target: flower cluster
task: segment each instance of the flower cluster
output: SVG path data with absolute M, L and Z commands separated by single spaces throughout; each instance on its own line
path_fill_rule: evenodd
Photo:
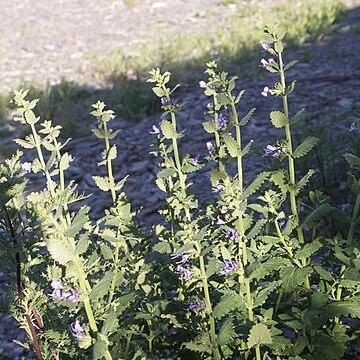
M 231 260 L 224 260 L 223 267 L 221 271 L 218 273 L 221 275 L 226 275 L 230 273 L 231 272 L 235 271 L 239 269 L 239 265 L 235 262 Z
M 239 235 L 237 230 L 233 228 L 232 229 L 226 230 L 224 232 L 226 236 L 229 240 L 231 240 L 235 242 L 238 242 L 239 240 Z
M 175 273 L 179 275 L 186 281 L 188 281 L 191 277 L 192 273 L 189 269 L 189 265 L 188 261 L 190 257 L 190 255 L 189 254 L 181 253 L 175 253 L 171 255 L 171 257 L 174 261 L 176 259 L 176 265 Z
M 70 330 L 73 336 L 77 338 L 77 339 L 81 339 L 82 338 L 84 334 L 84 330 L 82 326 L 79 321 L 80 320 L 76 320 L 74 325 L 70 328 Z
M 205 307 L 205 303 L 197 299 L 193 299 L 188 301 L 188 305 L 187 309 L 192 312 L 197 313 L 202 311 Z
M 282 151 L 280 147 L 275 146 L 271 145 L 267 145 L 264 149 L 264 156 L 269 156 L 277 158 L 281 155 Z
M 78 292 L 72 289 L 69 291 L 65 291 L 61 282 L 57 280 L 53 280 L 51 283 L 51 286 L 53 289 L 52 297 L 59 300 L 67 301 L 74 304 L 77 300 L 78 300 L 79 296 Z

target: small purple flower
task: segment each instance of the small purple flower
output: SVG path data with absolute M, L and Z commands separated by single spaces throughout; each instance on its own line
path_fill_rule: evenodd
M 21 167 L 23 171 L 27 172 L 25 173 L 30 173 L 32 170 L 32 163 L 30 162 L 24 162 Z
M 212 143 L 209 141 L 210 142 L 206 142 L 206 146 L 208 151 L 210 155 L 214 154 L 215 150 L 215 149 Z
M 188 306 L 187 308 L 189 311 L 197 313 L 202 311 L 205 307 L 205 303 L 197 299 L 193 299 L 195 300 L 191 300 L 188 302 Z
M 190 164 L 194 166 L 198 165 L 200 161 L 200 156 L 198 153 L 194 158 L 190 160 Z
M 65 291 L 61 282 L 57 280 L 52 280 L 51 285 L 54 291 L 53 292 L 52 296 L 56 299 L 60 300 L 67 301 L 74 304 L 78 299 L 79 297 L 79 293 L 72 289 L 69 291 Z
M 183 265 L 187 263 L 190 257 L 190 255 L 185 253 L 174 253 L 171 255 L 171 259 L 173 260 L 178 259 L 180 260 L 176 261 L 176 264 L 180 265 L 181 264 Z
M 345 203 L 340 206 L 340 207 L 343 212 L 349 211 L 350 209 L 350 205 L 347 203 Z
M 218 183 L 216 183 L 216 185 L 212 187 L 212 192 L 217 193 L 224 191 L 224 186 Z
M 354 122 L 352 122 L 350 127 L 349 130 L 351 132 L 359 130 L 357 128 L 357 124 Z
M 83 338 L 84 330 L 79 321 L 80 320 L 76 320 L 74 325 L 70 328 L 70 330 L 73 336 L 79 339 Z
M 200 88 L 206 88 L 207 87 L 207 83 L 204 81 L 200 81 L 199 84 Z
M 162 97 L 161 98 L 161 104 L 164 106 L 168 105 L 168 101 L 166 97 L 164 96 Z
M 267 43 L 263 42 L 262 41 L 261 45 L 264 50 L 267 51 L 271 48 L 271 45 Z
M 228 229 L 230 230 L 225 230 L 224 232 L 226 236 L 228 239 L 233 241 L 237 243 L 239 239 L 239 235 L 236 229 Z
M 285 225 L 286 223 L 286 220 L 284 219 L 282 219 L 278 221 L 278 224 L 281 230 Z
M 191 272 L 188 268 L 187 266 L 178 265 L 176 268 L 175 273 L 179 275 L 186 281 L 188 281 L 191 277 Z
M 262 60 L 260 61 L 264 68 L 265 67 L 270 64 L 268 62 L 268 61 L 264 59 L 260 59 Z
M 227 275 L 229 273 L 235 271 L 239 269 L 239 267 L 237 263 L 231 260 L 224 260 L 224 264 L 222 269 L 219 274 L 223 275 Z
M 226 222 L 220 218 L 219 214 L 217 217 L 217 221 L 216 224 L 218 225 L 222 225 L 226 224 Z
M 218 118 L 218 119 L 215 120 L 216 126 L 218 130 L 220 130 L 224 129 L 227 123 L 227 119 L 225 115 L 221 113 Z
M 62 294 L 62 300 L 64 300 L 74 304 L 78 300 L 79 296 L 78 292 L 74 291 L 76 290 L 72 290 L 70 291 L 64 291 Z
M 161 133 L 160 123 L 157 127 L 157 125 L 153 125 L 152 127 L 152 131 L 148 132 L 151 134 L 158 135 L 162 134 Z
M 277 158 L 281 155 L 281 148 L 271 145 L 267 145 L 264 149 L 264 156 L 269 156 Z
M 270 94 L 271 96 L 271 93 L 269 87 L 266 86 L 261 93 L 262 96 L 266 97 Z
M 271 65 L 276 63 L 276 62 L 273 58 L 269 58 L 268 60 L 268 64 L 270 64 Z

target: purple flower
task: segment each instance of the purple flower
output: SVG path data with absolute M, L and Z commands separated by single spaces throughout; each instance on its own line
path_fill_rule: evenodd
M 268 61 L 264 59 L 260 59 L 262 60 L 260 61 L 264 68 L 265 67 L 270 64 L 268 62 Z
M 69 303 L 74 303 L 78 300 L 79 296 L 78 292 L 72 289 L 69 291 L 65 291 L 61 282 L 57 280 L 52 280 L 51 285 L 54 291 L 53 292 L 52 296 L 56 299 L 71 302 Z
M 212 192 L 217 193 L 224 191 L 224 186 L 218 183 L 216 183 L 216 185 L 212 187 Z
M 236 229 L 228 229 L 230 230 L 225 230 L 224 232 L 226 236 L 229 240 L 231 240 L 235 242 L 238 242 L 239 238 L 239 235 Z
M 30 162 L 24 162 L 21 167 L 23 171 L 27 172 L 25 173 L 30 173 L 32 170 L 32 163 Z
M 215 120 L 216 126 L 218 130 L 222 130 L 226 125 L 227 123 L 227 119 L 225 115 L 221 113 L 218 118 L 218 119 Z
M 171 259 L 173 260 L 178 259 L 180 260 L 176 261 L 176 264 L 181 264 L 183 265 L 187 263 L 190 257 L 190 255 L 185 253 L 174 253 L 171 255 Z
M 187 308 L 189 311 L 197 313 L 197 312 L 201 312 L 205 307 L 205 303 L 197 299 L 193 299 L 195 300 L 190 300 L 188 303 L 188 308 Z
M 219 274 L 224 275 L 226 275 L 231 272 L 235 271 L 239 269 L 239 267 L 237 263 L 231 260 L 224 260 L 223 267 Z
M 194 166 L 198 165 L 200 161 L 200 156 L 198 153 L 194 158 L 190 160 L 190 164 Z
M 267 43 L 263 42 L 262 41 L 261 45 L 264 50 L 267 51 L 271 48 L 271 45 Z
M 222 225 L 226 224 L 226 222 L 220 218 L 219 214 L 217 217 L 217 221 L 216 224 L 218 225 Z
M 268 60 L 268 64 L 271 64 L 269 65 L 274 64 L 277 62 L 273 59 L 273 58 L 269 58 Z
M 343 212 L 349 211 L 350 209 L 350 205 L 347 203 L 345 203 L 340 206 L 340 207 Z
M 70 330 L 73 336 L 79 339 L 81 339 L 83 336 L 84 330 L 79 321 L 80 320 L 76 320 L 74 325 L 70 328 Z
M 159 135 L 161 134 L 161 130 L 160 123 L 157 127 L 157 125 L 153 125 L 152 127 L 152 131 L 149 132 L 150 134 Z
M 359 130 L 357 128 L 357 124 L 354 122 L 352 122 L 350 127 L 349 130 L 351 132 Z
M 281 155 L 281 148 L 271 145 L 267 145 L 264 149 L 264 156 L 271 156 L 277 158 Z
M 191 272 L 188 268 L 187 266 L 178 265 L 176 268 L 175 273 L 179 275 L 186 281 L 188 281 L 191 277 Z
M 278 221 L 278 224 L 281 230 L 285 225 L 286 223 L 286 220 L 284 219 L 282 219 Z
M 164 106 L 168 105 L 168 101 L 166 97 L 164 96 L 162 97 L 161 98 L 161 104 Z
M 269 87 L 266 86 L 261 93 L 262 96 L 266 97 L 270 94 L 271 96 L 271 93 Z
M 210 142 L 206 142 L 206 146 L 208 151 L 210 155 L 214 154 L 215 150 L 215 149 L 212 143 Z
M 207 87 L 207 83 L 204 81 L 200 81 L 199 84 L 200 88 L 206 88 Z

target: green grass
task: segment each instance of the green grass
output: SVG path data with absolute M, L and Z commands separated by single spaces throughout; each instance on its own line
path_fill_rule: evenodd
M 226 19 L 219 14 L 216 25 L 205 33 L 196 33 L 168 38 L 160 37 L 156 42 L 141 44 L 126 51 L 119 49 L 111 49 L 109 53 L 99 57 L 95 54 L 90 54 L 96 69 L 92 74 L 95 79 L 104 84 L 102 89 L 96 90 L 71 82 L 64 81 L 54 87 L 47 84 L 24 84 L 23 88 L 30 88 L 32 98 L 40 98 L 39 111 L 43 119 L 52 119 L 64 127 L 64 136 L 73 138 L 89 134 L 88 126 L 90 105 L 98 99 L 103 100 L 121 116 L 137 121 L 147 115 L 152 115 L 160 109 L 152 93 L 149 84 L 145 83 L 150 68 L 157 67 L 173 72 L 173 80 L 184 83 L 195 84 L 201 79 L 205 62 L 214 57 L 221 66 L 242 77 L 258 75 L 259 42 L 262 36 L 264 24 L 279 23 L 288 33 L 288 45 L 299 46 L 308 41 L 317 41 L 334 31 L 333 22 L 344 12 L 344 8 L 338 0 L 304 0 L 290 2 L 274 7 L 270 11 L 261 7 L 261 2 L 256 5 L 246 5 L 238 1 L 229 1 L 238 8 L 234 15 Z M 5 122 L 9 112 L 8 102 L 10 98 L 10 94 L 2 94 L 0 98 L 0 125 Z

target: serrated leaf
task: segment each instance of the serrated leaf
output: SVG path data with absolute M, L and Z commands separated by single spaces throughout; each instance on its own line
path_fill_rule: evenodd
M 305 108 L 303 108 L 299 110 L 290 120 L 290 124 L 292 125 L 296 124 L 296 123 L 304 118 L 304 114 Z
M 158 253 L 164 254 L 171 253 L 172 251 L 171 245 L 167 242 L 163 241 L 159 241 L 161 242 L 156 243 L 153 248 L 153 251 L 160 252 Z
M 78 242 L 77 240 L 76 247 L 76 254 L 80 255 L 84 253 L 85 253 L 88 248 L 89 244 L 89 237 L 87 233 L 85 234 L 83 234 L 80 238 Z
M 257 266 L 254 270 L 250 275 L 250 279 L 258 279 L 256 280 L 262 279 L 267 276 L 271 274 L 274 271 L 276 271 L 286 266 L 290 266 L 290 261 L 281 257 L 273 257 L 275 258 L 270 258 L 270 259 L 261 264 L 261 266 Z
M 247 145 L 243 148 L 241 152 L 241 156 L 244 156 L 249 152 L 254 141 L 252 140 L 250 140 Z
M 246 199 L 247 198 L 258 190 L 261 186 L 268 176 L 268 172 L 261 172 L 254 181 L 244 190 L 242 195 L 243 199 Z
M 136 299 L 136 297 L 134 293 L 130 293 L 119 297 L 117 297 L 116 301 L 117 305 L 116 312 L 118 314 L 120 314 L 132 304 Z
M 59 164 L 59 167 L 60 171 L 63 171 L 69 168 L 70 161 L 69 160 L 69 156 L 68 152 L 65 152 L 61 157 Z
M 114 190 L 116 191 L 120 191 L 123 187 L 129 176 L 127 174 L 127 176 L 115 184 Z
M 245 90 L 241 90 L 237 96 L 235 100 L 235 104 L 236 104 L 240 101 L 242 96 L 245 92 Z
M 24 117 L 27 123 L 27 124 L 32 125 L 36 123 L 37 121 L 38 123 L 39 118 L 36 118 L 34 112 L 31 110 L 26 110 L 24 113 Z
M 263 227 L 267 222 L 267 220 L 265 219 L 261 219 L 257 221 L 256 222 L 255 224 L 251 229 L 246 235 L 247 238 L 250 239 L 256 237 L 260 232 L 263 228 Z
M 106 138 L 106 136 L 103 130 L 101 129 L 93 129 L 92 131 L 96 137 L 100 138 L 101 139 Z
M 208 133 L 213 133 L 217 132 L 216 124 L 212 121 L 207 121 L 209 122 L 203 122 L 202 124 L 204 128 L 204 130 Z
M 112 280 L 114 275 L 113 272 L 109 271 L 105 273 L 105 274 L 102 278 L 93 288 L 89 296 L 91 301 L 97 301 L 104 297 L 108 292 L 110 288 Z
M 309 257 L 319 250 L 322 246 L 321 242 L 317 239 L 309 243 L 305 244 L 301 249 L 297 251 L 295 255 L 295 259 L 301 260 Z
M 164 192 L 167 192 L 166 185 L 164 181 L 163 181 L 161 177 L 157 177 L 157 179 L 155 181 L 156 184 L 159 188 L 161 190 Z
M 319 222 L 320 220 L 331 212 L 332 208 L 329 204 L 325 203 L 326 204 L 322 204 L 310 213 L 306 218 L 304 222 L 308 224 L 314 222 Z
M 298 60 L 294 60 L 292 61 L 291 61 L 284 67 L 284 71 L 288 70 L 289 69 L 295 65 L 300 61 Z
M 174 175 L 176 172 L 176 170 L 171 168 L 166 168 L 162 170 L 157 174 L 158 177 L 164 179 L 162 178 L 167 178 Z
M 117 155 L 117 149 L 115 143 L 110 149 L 108 153 L 108 157 L 107 158 L 108 160 L 112 160 L 116 159 Z
M 220 319 L 225 316 L 232 311 L 238 308 L 242 308 L 245 309 L 245 305 L 244 300 L 238 293 L 234 291 L 228 290 L 229 291 L 224 291 L 222 296 L 218 304 L 214 307 L 213 312 L 213 314 L 216 319 Z
M 217 342 L 219 346 L 224 346 L 229 344 L 236 336 L 236 334 L 234 330 L 234 326 L 231 318 L 227 318 L 222 324 L 217 337 Z
M 231 103 L 230 100 L 225 93 L 220 93 L 216 95 L 217 100 L 220 104 L 224 106 L 225 105 L 227 105 Z
M 295 189 L 297 193 L 304 187 L 309 183 L 310 179 L 313 175 L 315 172 L 315 170 L 311 169 L 310 169 L 306 175 L 300 179 L 300 180 L 296 185 L 296 189 Z
M 161 130 L 163 134 L 166 139 L 174 139 L 178 136 L 177 135 L 173 126 L 168 120 L 163 120 L 161 123 Z
M 49 252 L 53 259 L 62 265 L 66 265 L 66 264 L 74 259 L 75 253 L 75 243 L 74 239 L 70 238 L 62 237 L 57 238 L 51 236 L 46 239 L 46 245 Z
M 352 154 L 348 153 L 343 155 L 345 159 L 349 164 L 351 166 L 360 166 L 360 158 Z
M 272 123 L 274 127 L 279 128 L 280 128 L 284 127 L 287 123 L 287 117 L 284 112 L 278 111 L 272 111 L 270 114 L 270 118 Z
M 260 323 L 253 325 L 250 331 L 250 332 L 247 343 L 248 348 L 258 347 L 265 344 L 271 344 L 272 342 L 272 336 L 270 331 L 265 324 L 261 323 Z
M 301 284 L 303 284 L 307 276 L 311 273 L 312 269 L 310 267 L 300 268 L 296 268 L 292 266 L 293 267 L 285 267 L 280 270 L 280 278 L 282 282 L 282 287 L 285 292 L 290 292 L 294 290 Z
M 239 155 L 239 151 L 237 143 L 235 139 L 231 136 L 227 134 L 224 134 L 223 136 L 225 143 L 227 149 L 231 157 L 236 157 Z
M 115 331 L 118 325 L 117 314 L 118 313 L 113 310 L 111 310 L 104 321 L 101 331 L 101 333 L 107 336 Z
M 209 258 L 209 262 L 206 267 L 206 277 L 209 278 L 216 273 L 217 273 L 221 270 L 222 266 L 222 263 L 216 259 L 215 258 L 211 258 L 210 260 Z
M 28 141 L 21 139 L 15 139 L 14 142 L 20 146 L 26 149 L 31 149 L 35 147 L 35 144 L 34 144 L 29 141 Z
M 104 357 L 106 352 L 108 351 L 109 341 L 107 337 L 108 336 L 102 335 L 104 334 L 99 333 L 97 339 L 97 340 L 93 347 L 93 358 L 94 360 L 103 359 Z
M 109 191 L 111 188 L 111 184 L 108 178 L 109 177 L 92 176 L 94 177 L 92 177 L 98 188 L 103 191 Z
M 347 300 L 343 301 L 339 301 L 335 303 L 328 305 L 327 304 L 326 310 L 334 315 L 338 317 L 343 316 L 348 316 L 356 318 L 360 318 L 360 298 L 356 297 L 354 297 L 349 301 Z
M 306 138 L 305 139 L 294 151 L 292 155 L 293 157 L 294 158 L 300 158 L 304 156 L 316 145 L 319 140 L 319 139 L 315 137 L 310 136 Z
M 70 226 L 64 230 L 64 235 L 70 238 L 72 238 L 76 236 L 78 232 L 82 229 L 89 219 L 87 214 L 90 208 L 86 206 L 82 206 L 71 222 Z
M 297 82 L 295 79 L 294 82 L 293 80 L 287 88 L 286 92 L 286 96 L 287 95 L 291 94 L 295 89 L 295 87 Z
M 184 342 L 183 345 L 188 349 L 192 351 L 211 354 L 212 352 L 212 346 L 210 338 L 208 332 L 204 332 L 199 335 L 193 340 L 188 342 Z
M 255 308 L 263 305 L 269 296 L 273 291 L 277 289 L 280 284 L 280 281 L 274 281 L 270 283 L 266 285 L 267 286 L 256 293 L 256 296 L 254 296 L 254 302 L 253 307 Z
M 256 109 L 257 108 L 253 108 L 240 120 L 239 125 L 242 126 L 246 125 L 248 123 Z
M 159 97 L 161 98 L 162 97 L 166 95 L 163 89 L 159 87 L 153 87 L 152 89 L 155 94 Z
M 113 258 L 113 253 L 111 249 L 107 244 L 103 243 L 101 243 L 100 246 L 101 253 L 103 256 L 105 260 L 112 260 Z

